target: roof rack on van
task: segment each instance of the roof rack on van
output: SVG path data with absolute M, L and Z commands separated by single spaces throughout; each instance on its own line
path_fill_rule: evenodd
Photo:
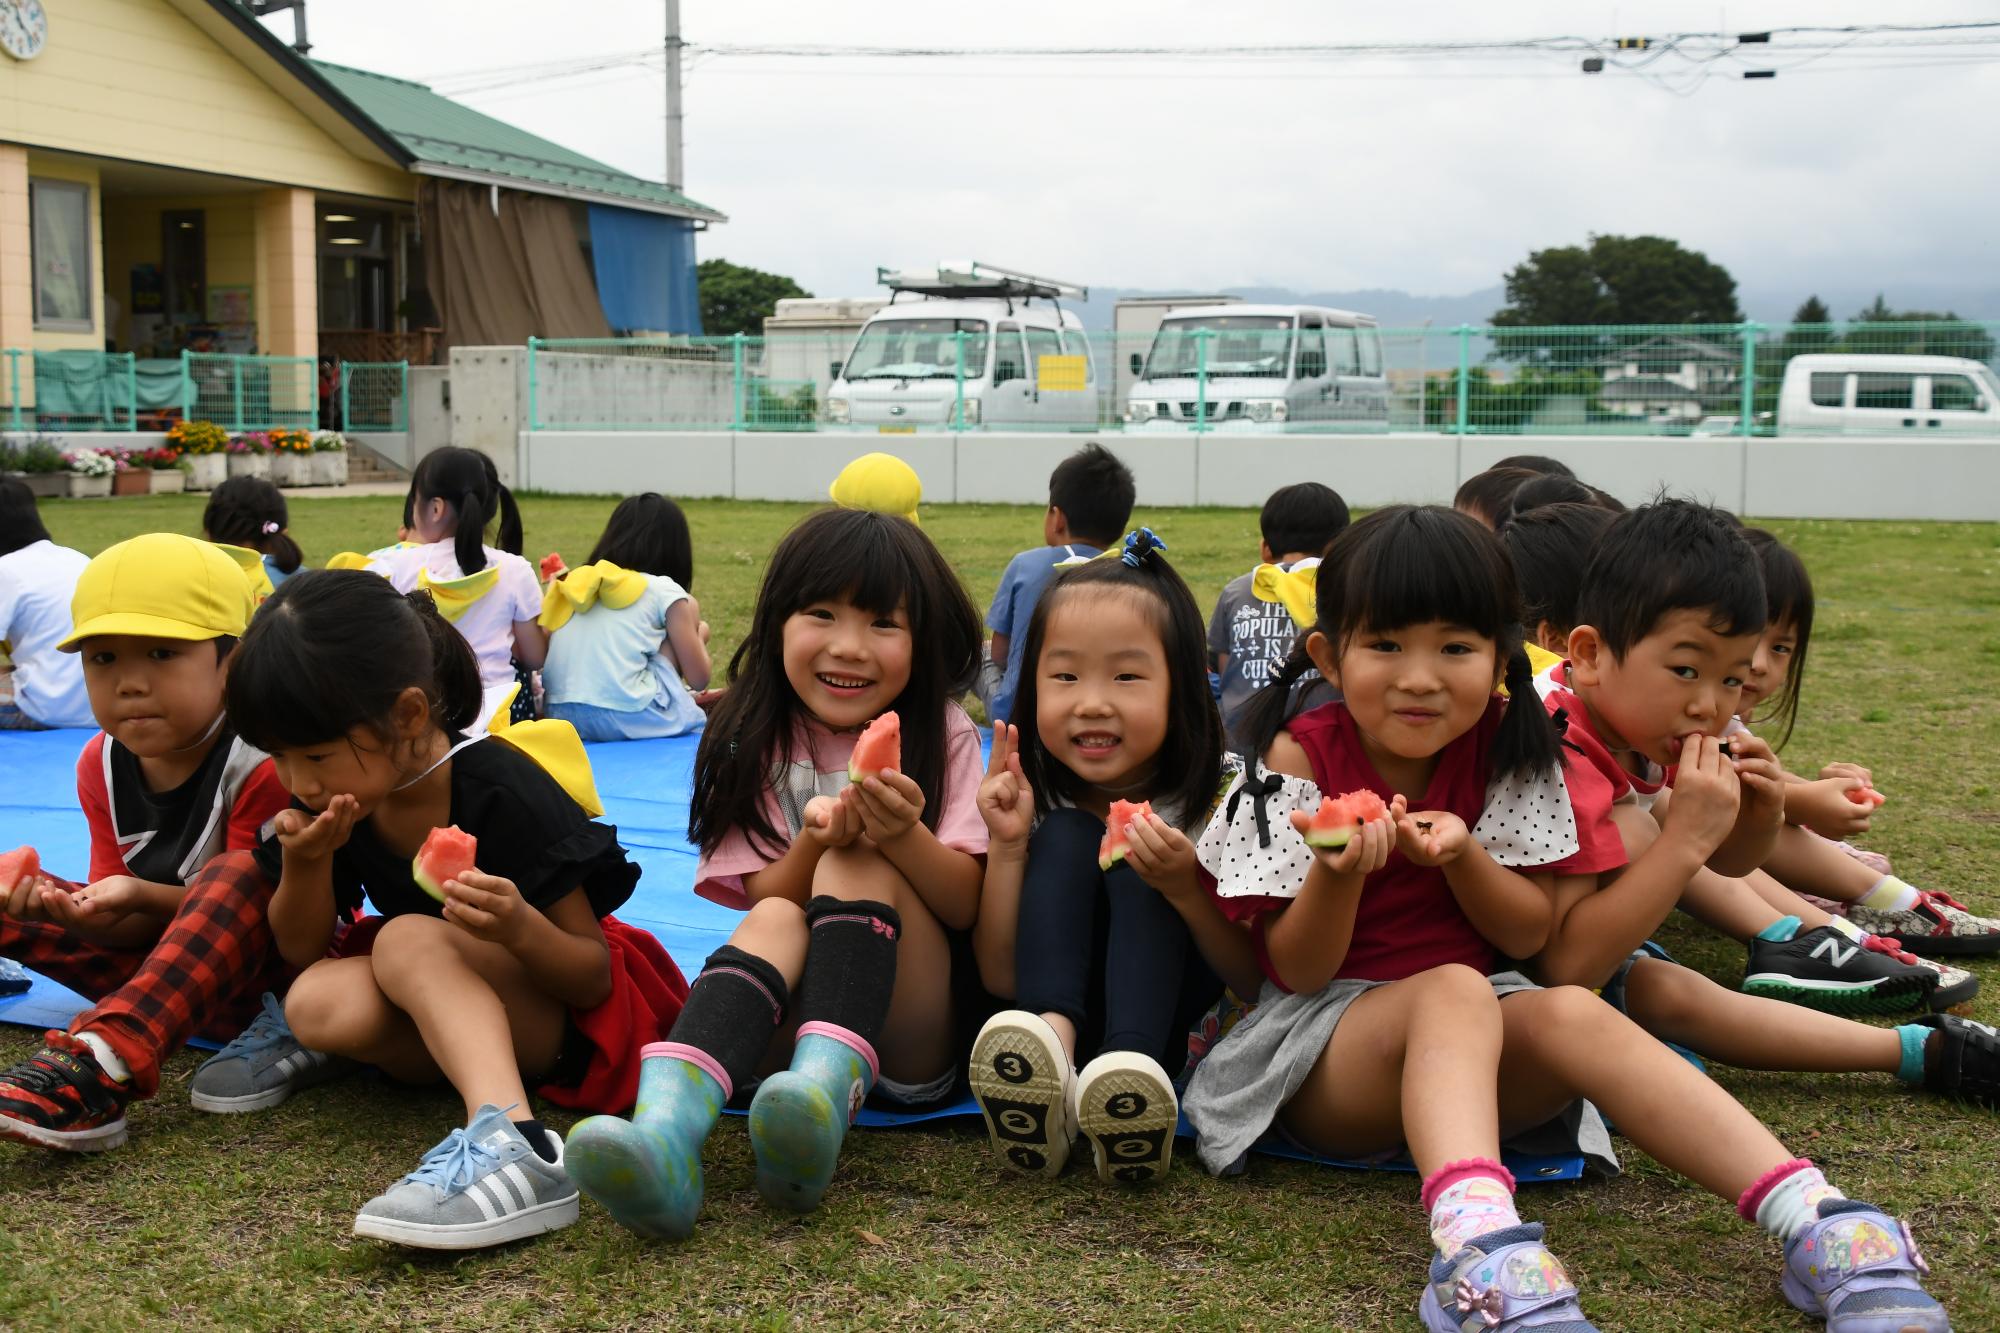
M 897 295 L 906 292 L 935 297 L 990 297 L 1088 300 L 1088 289 L 1080 285 L 970 261 L 946 261 L 928 269 L 896 270 L 878 266 L 878 281 Z

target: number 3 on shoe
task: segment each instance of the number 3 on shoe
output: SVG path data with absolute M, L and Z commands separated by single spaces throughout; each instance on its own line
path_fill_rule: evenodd
M 1179 1109 L 1175 1090 L 1158 1062 L 1140 1053 L 1116 1051 L 1099 1055 L 1079 1073 L 1077 1088 L 1078 1120 L 1082 1133 L 1092 1146 L 1098 1177 L 1108 1182 L 1143 1184 L 1163 1177 L 1170 1166 Z

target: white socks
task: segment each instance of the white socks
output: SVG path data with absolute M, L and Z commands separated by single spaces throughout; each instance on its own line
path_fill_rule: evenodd
M 1914 907 L 1919 900 L 1920 894 L 1918 890 L 1893 875 L 1885 875 L 1867 894 L 1858 900 L 1859 905 L 1882 911 L 1903 911 Z
M 1824 1200 L 1845 1198 L 1842 1192 L 1828 1184 L 1818 1168 L 1806 1165 L 1794 1170 L 1772 1186 L 1755 1208 L 1755 1221 L 1767 1232 L 1787 1243 L 1819 1218 L 1819 1205 Z
M 104 1072 L 118 1082 L 127 1084 L 131 1077 L 130 1069 L 105 1040 L 93 1032 L 87 1030 L 76 1034 L 77 1040 L 89 1048 Z

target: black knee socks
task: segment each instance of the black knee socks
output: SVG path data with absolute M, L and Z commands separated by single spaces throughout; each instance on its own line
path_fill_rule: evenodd
M 704 1051 L 724 1067 L 734 1088 L 743 1088 L 754 1075 L 777 1029 L 782 1025 L 789 1001 L 789 990 L 780 972 L 767 960 L 726 944 L 710 955 L 689 991 L 686 1001 L 668 1039 Z
M 871 1043 L 877 1039 L 887 1015 L 895 983 L 897 947 L 901 932 L 900 916 L 892 906 L 876 901 L 847 901 L 829 896 L 817 896 L 807 905 L 808 951 L 801 983 L 800 1014 L 803 1019 L 842 1027 Z

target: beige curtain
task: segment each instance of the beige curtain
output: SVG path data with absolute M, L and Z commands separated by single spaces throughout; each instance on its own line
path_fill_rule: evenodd
M 520 345 L 529 337 L 606 337 L 611 336 L 567 201 L 500 188 L 496 198 L 491 186 L 425 179 L 419 181 L 419 205 L 428 282 L 443 325 L 445 345 Z

